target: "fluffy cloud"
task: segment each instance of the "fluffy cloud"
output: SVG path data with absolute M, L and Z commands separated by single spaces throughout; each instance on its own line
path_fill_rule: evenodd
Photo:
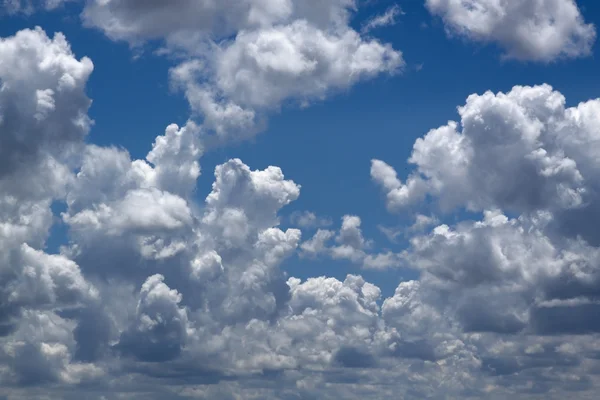
M 471 95 L 460 109 L 461 123 L 453 122 L 431 131 L 416 142 L 409 162 L 416 166 L 416 171 L 403 183 L 398 179 L 394 170 L 382 161 L 373 160 L 370 176 L 386 191 L 388 208 L 395 210 L 422 200 L 428 195 L 436 197 L 443 208 L 450 209 L 456 206 L 463 206 L 475 211 L 498 208 L 516 212 L 531 212 L 541 210 L 570 210 L 582 207 L 594 197 L 596 171 L 588 152 L 595 147 L 592 109 L 597 108 L 598 100 L 592 100 L 572 108 L 565 108 L 565 98 L 547 85 L 532 87 L 515 87 L 508 93 Z
M 596 321 L 600 283 L 597 227 L 598 119 L 598 99 L 567 109 L 563 96 L 548 86 L 514 88 L 510 93 L 472 95 L 459 111 L 462 120 L 431 131 L 416 143 L 410 160 L 416 170 L 403 182 L 392 167 L 374 159 L 371 168 L 373 179 L 383 188 L 389 209 L 396 212 L 427 197 L 445 213 L 466 208 L 482 215 L 480 220 L 438 225 L 437 219 L 416 213 L 408 247 L 403 253 L 381 252 L 373 241 L 365 238 L 359 216 L 345 215 L 338 230 L 320 230 L 303 242 L 300 229 L 280 229 L 281 210 L 299 198 L 301 188 L 274 165 L 257 171 L 235 158 L 215 167 L 213 188 L 202 203 L 197 201 L 195 190 L 204 148 L 203 128 L 191 122 L 182 127 L 169 125 L 144 159 L 133 159 L 125 150 L 83 143 L 90 124 L 84 87 L 93 66 L 88 59 L 76 60 L 62 36 L 50 39 L 40 30 L 28 30 L 1 41 L 2 60 L 0 102 L 2 144 L 8 158 L 0 175 L 0 364 L 0 395 L 9 398 L 210 398 L 324 398 L 422 398 L 593 397 L 598 388 L 599 325 Z M 359 276 L 291 278 L 281 266 L 299 250 L 302 255 L 345 259 L 369 269 L 381 269 L 399 265 L 412 267 L 420 280 L 401 282 L 391 297 L 382 298 L 382 290 Z M 54 218 L 50 205 L 56 200 L 67 203 L 62 218 L 68 229 L 68 243 L 55 255 L 43 250 Z M 346 33 L 347 3 L 323 2 L 318 16 L 306 14 L 307 25 L 340 24 Z M 243 32 L 272 32 L 274 15 L 256 9 L 257 27 Z M 317 228 L 318 218 L 311 213 L 298 215 L 297 226 Z M 29 147 L 4 148 L 24 137 Z M 264 107 L 247 97 L 250 107 Z
M 187 311 L 178 307 L 182 296 L 175 290 L 170 289 L 164 282 L 164 277 L 158 274 L 149 277 L 142 286 L 139 295 L 135 318 L 130 327 L 122 333 L 117 347 L 126 354 L 133 354 L 139 360 L 156 362 L 167 361 L 179 355 L 187 337 Z
M 13 72 L 24 74 L 13 84 L 30 85 L 13 92 L 5 89 L 6 104 L 24 105 L 2 119 L 20 121 L 3 130 L 3 138 L 20 137 L 12 130 L 40 119 L 56 118 L 60 131 L 50 123 L 26 130 L 36 148 L 8 166 L 1 180 L 7 190 L 2 202 L 5 218 L 2 225 L 2 275 L 0 359 L 1 395 L 37 397 L 36 385 L 52 384 L 62 398 L 80 390 L 78 385 L 95 384 L 99 389 L 92 397 L 123 391 L 144 393 L 145 389 L 131 387 L 131 376 L 140 376 L 153 388 L 153 377 L 183 374 L 200 382 L 210 371 L 216 384 L 227 375 L 252 380 L 269 371 L 283 371 L 290 385 L 304 380 L 303 370 L 375 367 L 395 334 L 384 329 L 379 316 L 380 289 L 353 275 L 342 282 L 331 278 L 289 279 L 278 266 L 296 251 L 302 237 L 298 229 L 279 230 L 279 210 L 299 197 L 299 187 L 274 166 L 255 172 L 236 158 L 216 168 L 213 188 L 202 207 L 194 204 L 193 191 L 200 172 L 198 160 L 202 153 L 201 128 L 190 122 L 182 128 L 172 125 L 158 138 L 144 160 L 133 160 L 125 150 L 82 144 L 89 125 L 84 87 L 92 65 L 88 60 L 76 61 L 60 34 L 53 42 L 39 30 L 22 32 L 2 43 L 43 61 L 31 63 L 30 72 L 23 69 L 1 71 L 7 89 Z M 56 255 L 46 254 L 43 249 L 53 217 L 50 205 L 54 200 L 65 200 L 67 208 L 61 216 L 69 229 L 69 243 Z M 367 247 L 357 217 L 346 217 L 336 243 L 358 252 Z M 164 389 L 162 395 L 175 396 L 180 386 Z M 32 168 L 44 173 L 41 179 L 28 173 Z M 72 100 L 55 95 L 65 89 Z
M 88 289 L 80 276 L 78 266 L 68 260 L 41 253 L 52 222 L 51 202 L 63 196 L 71 177 L 69 168 L 64 164 L 81 144 L 91 124 L 86 112 L 90 104 L 83 89 L 94 66 L 88 58 L 75 59 L 63 35 L 58 34 L 51 40 L 40 28 L 33 30 L 24 30 L 11 37 L 0 39 L 0 54 L 3 60 L 0 70 L 0 159 L 0 186 L 2 193 L 0 200 L 0 244 L 3 250 L 0 260 L 0 272 L 3 285 L 0 318 L 4 330 L 10 329 L 12 319 L 26 305 L 36 307 L 42 304 L 52 305 L 57 301 L 76 300 L 75 291 L 83 295 Z
M 589 55 L 596 38 L 595 26 L 585 22 L 575 0 L 522 0 L 506 1 L 484 0 L 426 0 L 425 5 L 432 15 L 441 17 L 448 32 L 478 42 L 486 43 L 491 42 L 500 46 L 505 52 L 506 57 L 515 59 L 547 62 L 560 58 L 573 58 Z
M 404 64 L 401 53 L 374 39 L 366 39 L 349 26 L 349 18 L 356 5 L 353 0 L 302 1 L 288 0 L 254 0 L 215 2 L 203 1 L 182 1 L 171 4 L 158 2 L 146 3 L 125 0 L 89 1 L 83 13 L 84 21 L 103 30 L 111 38 L 137 44 L 152 39 L 162 39 L 165 43 L 164 51 L 183 55 L 183 61 L 171 70 L 171 81 L 184 92 L 194 112 L 201 117 L 206 130 L 216 134 L 218 139 L 236 139 L 253 135 L 264 127 L 267 114 L 278 109 L 287 102 L 302 104 L 326 98 L 331 93 L 346 90 L 358 82 L 385 73 L 396 73 Z
M 477 369 L 493 379 L 494 392 L 505 389 L 550 395 L 550 387 L 542 383 L 545 378 L 559 383 L 564 390 L 585 391 L 594 385 L 595 356 L 573 350 L 572 343 L 578 348 L 596 345 L 598 328 L 591 317 L 597 312 L 597 292 L 598 239 L 587 226 L 597 223 L 596 165 L 588 156 L 595 146 L 598 131 L 590 110 L 597 108 L 598 100 L 593 100 L 565 109 L 563 96 L 548 86 L 516 87 L 509 93 L 472 95 L 460 110 L 462 130 L 455 121 L 432 131 L 416 142 L 410 160 L 417 168 L 403 184 L 393 168 L 377 159 L 372 162 L 371 177 L 384 189 L 389 210 L 399 210 L 430 196 L 446 212 L 464 207 L 484 213 L 481 221 L 464 221 L 452 226 L 441 224 L 428 233 L 412 237 L 405 258 L 406 263 L 421 272 L 420 281 L 401 283 L 394 296 L 384 301 L 381 314 L 389 326 L 404 334 L 402 338 L 412 344 L 413 356 L 432 359 L 477 360 Z M 499 208 L 519 214 L 516 218 L 507 217 Z M 569 382 L 568 375 L 578 370 L 578 379 Z M 579 219 L 583 214 L 589 220 L 585 223 Z
M 592 232 L 589 225 L 597 223 L 598 189 L 596 184 L 598 171 L 597 162 L 589 155 L 596 145 L 598 133 L 596 118 L 590 111 L 598 107 L 598 100 L 591 100 L 566 109 L 564 97 L 547 85 L 535 87 L 515 87 L 510 93 L 470 95 L 465 106 L 459 108 L 461 124 L 453 122 L 432 131 L 416 142 L 410 161 L 416 168 L 404 185 L 390 166 L 374 159 L 371 171 L 373 179 L 385 190 L 388 208 L 398 210 L 429 195 L 446 211 L 459 207 L 484 212 L 483 221 L 461 223 L 454 227 L 443 225 L 436 227 L 431 234 L 412 238 L 409 263 L 425 273 L 422 282 L 428 282 L 450 298 L 443 300 L 457 308 L 453 312 L 465 330 L 504 332 L 569 333 L 596 331 L 593 324 L 585 323 L 586 313 L 594 309 L 598 236 Z M 501 210 L 519 214 L 519 218 L 508 218 Z M 571 321 L 555 321 L 570 315 Z M 543 322 L 554 319 L 555 325 Z M 586 223 L 579 219 L 586 214 Z
M 72 260 L 62 255 L 51 255 L 43 252 L 53 219 L 51 202 L 63 199 L 72 180 L 71 165 L 92 123 L 87 114 L 90 101 L 85 94 L 85 85 L 94 66 L 88 58 L 76 59 L 62 33 L 50 38 L 40 29 L 18 31 L 16 35 L 0 39 L 0 55 L 3 60 L 0 67 L 0 189 L 0 246 L 2 250 L 0 258 L 0 378 L 4 385 L 27 385 L 42 382 L 58 382 L 73 384 L 93 377 L 99 369 L 92 365 L 70 365 L 74 348 L 69 336 L 74 324 L 60 317 L 59 313 L 93 304 L 99 300 L 98 291 L 83 275 L 78 265 Z
M 39 27 L 34 30 L 22 30 L 12 37 L 0 39 L 0 56 L 3 60 L 0 70 L 1 85 L 0 92 L 0 121 L 3 133 L 0 139 L 0 178 L 28 167 L 37 162 L 52 162 L 45 157 L 66 157 L 89 131 L 90 121 L 86 113 L 90 103 L 84 91 L 85 85 L 93 69 L 93 63 L 87 58 L 75 59 L 63 34 L 56 34 L 54 38 L 49 38 Z

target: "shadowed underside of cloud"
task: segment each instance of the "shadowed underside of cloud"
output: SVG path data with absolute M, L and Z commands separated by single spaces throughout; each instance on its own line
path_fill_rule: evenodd
M 85 86 L 93 68 L 90 59 L 76 59 L 62 34 L 50 39 L 41 29 L 23 31 L 0 42 L 0 151 L 9 155 L 0 174 L 0 394 L 9 398 L 253 399 L 474 398 L 594 398 L 598 385 L 600 344 L 597 321 L 600 292 L 598 220 L 600 100 L 592 100 L 566 109 L 564 97 L 549 86 L 516 87 L 508 93 L 472 95 L 459 110 L 460 120 L 432 130 L 416 142 L 410 161 L 416 170 L 402 181 L 390 165 L 375 159 L 370 172 L 383 191 L 390 212 L 423 208 L 424 197 L 442 214 L 466 208 L 481 214 L 481 220 L 439 226 L 435 218 L 417 218 L 418 228 L 408 230 L 410 245 L 403 253 L 377 253 L 375 244 L 363 236 L 360 217 L 346 215 L 337 231 L 321 229 L 303 241 L 301 229 L 280 229 L 279 212 L 300 196 L 300 186 L 274 166 L 254 171 L 237 158 L 215 167 L 213 188 L 201 205 L 193 197 L 204 147 L 203 126 L 190 122 L 184 126 L 169 125 L 144 159 L 133 159 L 125 150 L 83 143 L 90 124 Z M 379 71 L 382 44 L 366 41 L 346 26 L 353 2 L 320 2 L 306 8 L 290 1 L 232 2 L 232 12 L 244 5 L 241 15 L 214 28 L 209 21 L 195 30 L 212 38 L 245 29 L 216 54 L 250 62 L 250 80 L 282 75 L 288 92 L 267 94 L 273 100 L 261 105 L 248 82 L 228 83 L 229 71 L 219 70 L 225 78 L 218 88 L 240 104 L 261 111 L 289 97 L 321 96 L 333 87 L 346 87 L 355 82 L 336 80 L 348 74 L 348 59 L 335 66 L 338 41 L 354 55 L 359 74 Z M 159 2 L 91 1 L 85 18 L 112 16 L 103 28 L 114 38 L 136 41 L 159 37 L 202 60 L 179 40 Z M 301 280 L 284 274 L 281 264 L 297 252 L 308 257 L 320 255 L 350 260 L 370 269 L 402 265 L 420 272 L 420 280 L 400 283 L 393 296 L 384 299 L 378 287 L 353 274 L 342 280 L 324 276 Z M 54 255 L 44 250 L 53 218 L 51 205 L 56 200 L 68 205 L 61 217 L 69 229 L 70 242 Z M 283 32 L 285 58 L 265 60 L 260 47 Z M 300 228 L 330 225 L 304 213 Z M 178 2 L 186 13 L 206 13 L 192 8 L 210 2 Z M 304 40 L 314 40 L 308 47 L 316 64 L 308 65 L 303 58 Z M 300 78 L 321 81 L 324 85 L 306 86 Z M 145 16 L 132 25 L 129 18 L 142 10 Z

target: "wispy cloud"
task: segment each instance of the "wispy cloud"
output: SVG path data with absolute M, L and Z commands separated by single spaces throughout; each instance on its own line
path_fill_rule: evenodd
M 369 19 L 365 23 L 362 28 L 362 32 L 365 33 L 369 32 L 377 28 L 396 24 L 398 16 L 404 14 L 400 6 L 396 4 L 387 9 L 384 14 L 377 15 Z

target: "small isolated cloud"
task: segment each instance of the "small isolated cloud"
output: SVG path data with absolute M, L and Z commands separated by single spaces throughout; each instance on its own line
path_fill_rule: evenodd
M 399 5 L 395 4 L 387 9 L 383 14 L 377 15 L 370 18 L 364 23 L 361 32 L 366 33 L 378 28 L 393 25 L 397 23 L 397 17 L 404 14 L 402 10 Z
M 585 22 L 575 0 L 513 0 L 509 1 L 481 0 L 464 1 L 460 0 L 426 0 L 425 5 L 432 15 L 441 17 L 448 33 L 477 42 L 497 44 L 504 50 L 504 57 L 526 61 L 548 62 L 561 58 L 572 58 L 589 56 L 596 37 L 596 30 L 593 24 Z
M 330 218 L 320 217 L 314 213 L 309 211 L 296 211 L 291 214 L 289 218 L 292 225 L 295 225 L 303 229 L 307 229 L 322 228 L 330 226 L 334 223 L 332 221 Z

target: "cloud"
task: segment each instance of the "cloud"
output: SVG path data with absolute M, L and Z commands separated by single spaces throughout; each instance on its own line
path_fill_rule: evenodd
M 65 3 L 74 0 L 3 0 L 0 6 L 0 10 L 3 9 L 8 15 L 19 14 L 23 14 L 27 15 L 32 14 L 39 9 L 43 9 L 47 11 L 55 10 L 60 7 Z
M 394 267 L 398 267 L 401 263 L 401 256 L 390 251 L 379 253 L 370 251 L 374 243 L 365 239 L 362 232 L 361 225 L 362 221 L 358 216 L 346 215 L 342 217 L 342 224 L 338 232 L 329 230 L 319 229 L 311 238 L 300 245 L 301 250 L 300 255 L 304 257 L 313 258 L 319 256 L 326 256 L 338 260 L 347 260 L 359 265 L 367 269 L 385 269 Z M 331 239 L 335 239 L 335 244 L 329 244 Z
M 308 229 L 321 228 L 329 226 L 333 223 L 329 218 L 322 217 L 318 217 L 315 213 L 308 211 L 296 211 L 291 214 L 289 218 L 290 219 L 290 223 L 304 229 Z
M 154 39 L 161 39 L 165 44 L 163 52 L 180 55 L 180 63 L 172 69 L 170 75 L 173 86 L 182 90 L 196 116 L 200 118 L 206 131 L 217 135 L 217 141 L 238 139 L 254 135 L 265 127 L 268 114 L 289 103 L 304 104 L 324 99 L 334 93 L 349 89 L 358 82 L 383 74 L 393 74 L 401 70 L 404 64 L 401 52 L 375 39 L 366 39 L 349 26 L 349 19 L 357 4 L 352 0 L 303 1 L 287 0 L 252 0 L 219 2 L 183 1 L 167 5 L 160 2 L 142 3 L 126 0 L 88 1 L 83 13 L 84 23 L 102 29 L 111 39 L 128 41 L 135 45 Z
M 0 246 L 3 250 L 0 259 L 0 281 L 2 285 L 0 296 L 0 336 L 17 329 L 19 317 L 25 309 L 39 310 L 61 306 L 73 306 L 92 299 L 93 287 L 85 282 L 76 264 L 62 256 L 44 254 L 43 249 L 52 221 L 51 203 L 65 195 L 66 188 L 72 178 L 70 170 L 65 163 L 81 145 L 91 123 L 86 113 L 91 101 L 85 96 L 85 85 L 94 66 L 88 58 L 76 59 L 63 35 L 57 33 L 52 40 L 40 29 L 19 31 L 15 36 L 0 39 L 0 55 L 3 60 L 0 70 L 0 131 L 0 190 Z
M 253 30 L 301 19 L 306 20 L 321 28 L 345 23 L 351 10 L 356 7 L 354 0 L 334 0 L 297 2 L 292 0 L 244 0 L 240 1 L 226 0 L 217 4 L 205 1 L 183 0 L 175 4 L 138 2 L 129 0 L 92 0 L 87 5 L 83 15 L 84 21 L 103 30 L 111 38 L 133 42 L 157 38 L 166 38 L 170 40 L 177 40 L 179 35 L 199 34 L 218 39 L 232 35 L 239 31 Z
M 0 122 L 5 133 L 0 137 L 0 177 L 22 170 L 27 166 L 51 157 L 55 158 L 68 155 L 87 133 L 91 124 L 86 112 L 91 103 L 84 91 L 85 85 L 93 69 L 93 63 L 87 58 L 75 59 L 64 36 L 58 32 L 51 40 L 39 27 L 33 30 L 24 30 L 11 37 L 0 39 L 0 57 L 4 60 L 0 68 L 0 76 L 2 80 L 2 90 L 0 94 Z
M 593 397 L 598 385 L 599 325 L 595 322 L 600 284 L 597 241 L 598 99 L 566 109 L 564 96 L 548 86 L 516 87 L 508 93 L 472 95 L 459 110 L 461 121 L 434 129 L 416 142 L 410 159 L 415 171 L 402 181 L 391 166 L 375 159 L 370 167 L 373 179 L 383 190 L 390 211 L 416 207 L 414 229 L 406 229 L 410 244 L 401 254 L 385 251 L 363 233 L 361 217 L 346 214 L 336 230 L 320 230 L 303 242 L 300 229 L 280 229 L 281 211 L 298 199 L 302 188 L 275 165 L 257 171 L 235 158 L 214 168 L 214 184 L 204 201 L 198 201 L 195 191 L 204 150 L 203 127 L 192 122 L 168 126 L 144 159 L 133 159 L 126 150 L 84 143 L 90 124 L 85 86 L 92 67 L 90 60 L 77 60 L 60 34 L 51 40 L 40 29 L 24 31 L 0 42 L 4 65 L 15 66 L 25 59 L 24 68 L 0 68 L 2 83 L 17 89 L 0 91 L 3 121 L 2 140 L 28 139 L 21 158 L 8 161 L 0 177 L 0 374 L 0 395 L 9 398 L 186 398 L 349 398 L 422 398 Z M 365 268 L 410 267 L 419 280 L 401 282 L 390 297 L 360 276 L 294 278 L 281 266 L 300 249 L 301 254 L 348 260 Z M 54 255 L 44 250 L 54 216 L 50 205 L 64 200 L 68 242 Z M 448 213 L 470 209 L 473 220 L 441 224 L 420 209 L 440 207 L 446 223 Z M 346 17 L 341 13 L 313 20 L 313 25 Z M 313 225 L 312 214 L 301 214 Z
M 580 130 L 579 114 L 585 120 L 589 114 L 584 111 L 597 106 L 597 99 L 572 108 L 565 108 L 565 98 L 548 85 L 531 87 L 516 86 L 508 93 L 471 95 L 464 106 L 459 108 L 460 124 L 452 121 L 446 125 L 432 130 L 415 142 L 409 162 L 417 168 L 403 184 L 396 177 L 395 171 L 385 163 L 374 159 L 371 171 L 372 177 L 386 192 L 388 209 L 397 210 L 422 200 L 428 195 L 436 197 L 441 206 L 449 209 L 460 205 L 472 210 L 499 208 L 517 212 L 531 212 L 537 210 L 572 210 L 583 206 L 593 195 L 593 171 L 589 169 L 588 146 L 594 146 L 586 123 Z M 570 136 L 567 132 L 577 132 Z
M 585 22 L 575 0 L 542 0 L 536 1 L 518 0 L 507 2 L 499 2 L 491 0 L 475 0 L 466 2 L 458 0 L 426 0 L 425 5 L 432 15 L 441 17 L 449 34 L 465 38 L 476 42 L 496 44 L 504 50 L 504 57 L 526 61 L 548 62 L 561 58 L 573 58 L 591 55 L 591 50 L 596 38 L 596 31 L 594 25 Z
M 139 295 L 135 319 L 127 330 L 123 332 L 116 347 L 126 354 L 131 354 L 141 361 L 162 362 L 175 358 L 179 355 L 187 337 L 187 311 L 178 307 L 182 296 L 175 290 L 170 289 L 164 282 L 164 276 L 158 274 L 149 277 L 142 286 Z
M 375 29 L 386 26 L 393 25 L 396 23 L 396 19 L 399 15 L 403 15 L 404 13 L 400 7 L 396 3 L 390 7 L 382 14 L 372 17 L 365 22 L 361 30 L 362 33 L 367 33 Z

